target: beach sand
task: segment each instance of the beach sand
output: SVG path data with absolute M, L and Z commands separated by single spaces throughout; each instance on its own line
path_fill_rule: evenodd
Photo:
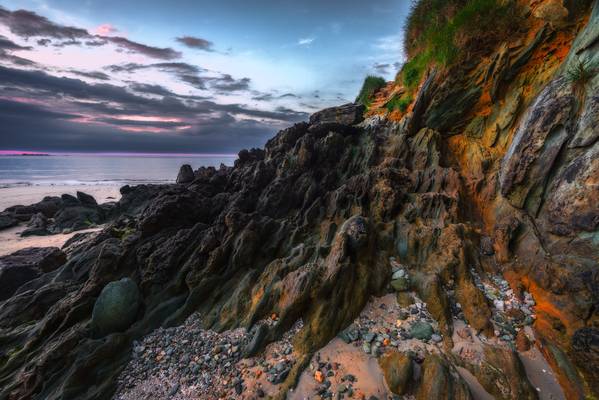
M 58 234 L 46 236 L 37 236 L 21 237 L 20 233 L 28 227 L 24 224 L 15 227 L 0 231 L 0 256 L 4 256 L 25 248 L 32 247 L 56 247 L 61 248 L 68 239 L 78 233 L 91 232 L 101 230 L 101 227 L 90 229 L 77 231 L 69 234 Z
M 0 211 L 12 206 L 17 205 L 29 205 L 40 201 L 46 196 L 59 196 L 65 193 L 75 195 L 77 191 L 81 191 L 91 195 L 95 198 L 98 203 L 103 203 L 117 200 L 121 197 L 119 190 L 122 185 L 36 185 L 32 186 L 20 186 L 4 188 L 0 188 Z

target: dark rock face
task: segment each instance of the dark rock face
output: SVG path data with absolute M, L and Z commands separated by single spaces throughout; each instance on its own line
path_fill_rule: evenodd
M 317 124 L 331 124 L 331 123 L 351 126 L 359 123 L 363 121 L 363 115 L 366 108 L 362 105 L 350 103 L 341 106 L 325 109 L 314 114 L 310 118 L 310 124 L 314 125 Z
M 177 184 L 182 184 L 189 183 L 193 181 L 195 177 L 194 174 L 192 167 L 190 165 L 184 164 L 186 165 L 182 165 L 177 176 L 176 181 Z
M 10 298 L 21 286 L 45 273 L 53 271 L 66 262 L 66 255 L 57 248 L 27 248 L 9 255 L 0 257 L 0 286 L 2 289 L 0 292 L 0 301 Z

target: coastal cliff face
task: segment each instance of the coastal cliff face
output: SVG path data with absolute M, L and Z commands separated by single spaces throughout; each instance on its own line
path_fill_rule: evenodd
M 465 61 L 445 68 L 432 61 L 413 84 L 399 78 L 379 90 L 367 106 L 352 104 L 315 113 L 310 120 L 281 131 L 262 148 L 242 151 L 233 168 L 182 170 L 178 185 L 125 187 L 121 201 L 110 210 L 115 219 L 98 234 L 77 236 L 65 246 L 66 261 L 35 273 L 8 298 L 0 301 L 0 399 L 83 399 L 110 398 L 117 388 L 117 380 L 131 357 L 133 342 L 161 327 L 177 327 L 194 313 L 203 328 L 221 332 L 244 327 L 252 334 L 242 357 L 251 357 L 292 330 L 294 361 L 269 395 L 282 398 L 295 385 L 315 354 L 340 333 L 345 335 L 371 298 L 393 293 L 406 308 L 418 298 L 433 325 L 436 347 L 415 360 L 397 354 L 386 341 L 380 348 L 386 383 L 394 393 L 422 398 L 474 398 L 458 369 L 467 371 L 487 393 L 498 399 L 537 398 L 538 394 L 528 380 L 518 352 L 533 344 L 550 364 L 567 399 L 599 398 L 599 74 L 599 2 L 546 1 L 517 2 L 520 24 L 509 38 L 492 38 Z M 481 338 L 474 357 L 459 350 L 456 341 L 460 322 Z M 218 396 L 242 396 L 235 386 Z M 358 341 L 375 343 L 361 331 Z M 392 107 L 397 98 L 406 100 L 402 106 Z M 410 337 L 422 335 L 413 328 Z M 421 373 L 412 372 L 414 362 Z

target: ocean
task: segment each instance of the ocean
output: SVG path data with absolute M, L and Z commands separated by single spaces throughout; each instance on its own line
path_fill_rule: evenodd
M 230 166 L 234 163 L 237 155 L 215 155 L 191 154 L 187 155 L 125 154 L 59 154 L 61 155 L 37 156 L 7 155 L 0 157 L 0 188 L 20 186 L 51 185 L 118 185 L 152 183 L 166 183 L 175 181 L 181 164 L 190 164 L 194 170 L 202 166 L 213 166 L 218 168 L 221 163 Z

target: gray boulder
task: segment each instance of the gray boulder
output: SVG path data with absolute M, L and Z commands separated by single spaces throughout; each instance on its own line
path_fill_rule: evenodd
M 124 278 L 120 280 L 108 283 L 103 289 L 95 303 L 92 314 L 92 324 L 100 335 L 106 335 L 112 333 L 125 331 L 136 319 L 140 303 L 140 293 L 135 282 L 129 278 Z
M 191 183 L 194 179 L 195 178 L 193 170 L 191 166 L 187 164 L 185 164 L 181 166 L 181 167 L 176 180 L 176 183 L 179 184 Z

